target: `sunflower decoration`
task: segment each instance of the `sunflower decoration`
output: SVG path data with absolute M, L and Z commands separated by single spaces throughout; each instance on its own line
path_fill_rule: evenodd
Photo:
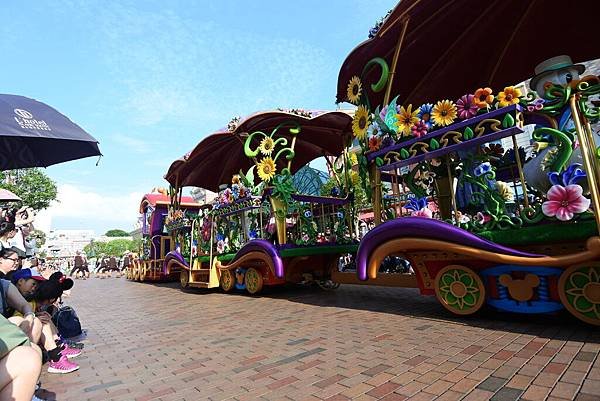
M 411 127 L 420 121 L 418 115 L 420 111 L 418 108 L 412 112 L 412 104 L 405 109 L 402 105 L 399 112 L 396 117 L 397 117 L 397 123 L 396 123 L 400 133 L 402 133 L 402 136 L 407 136 L 411 134 Z
M 267 182 L 271 180 L 275 176 L 276 168 L 274 160 L 270 157 L 266 157 L 259 161 L 257 166 L 258 170 L 258 174 L 261 180 Z
M 274 149 L 274 142 L 272 138 L 270 137 L 265 137 L 260 143 L 259 148 L 260 152 L 265 156 L 270 156 Z
M 365 138 L 370 121 L 370 116 L 368 110 L 363 105 L 359 105 L 357 109 L 354 116 L 352 126 L 353 133 L 355 137 L 361 140 Z
M 431 115 L 434 123 L 439 126 L 447 126 L 453 123 L 457 116 L 457 110 L 456 106 L 453 101 L 447 100 L 443 100 L 437 102 L 433 108 Z
M 353 76 L 349 82 L 347 89 L 347 98 L 350 102 L 357 105 L 359 101 L 362 94 L 362 84 L 360 78 L 357 76 Z
M 498 93 L 498 101 L 500 107 L 504 107 L 519 103 L 519 97 L 523 96 L 519 89 L 512 86 L 504 87 L 504 91 Z

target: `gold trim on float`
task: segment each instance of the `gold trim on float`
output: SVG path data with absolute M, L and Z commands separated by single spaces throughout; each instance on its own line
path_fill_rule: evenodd
M 266 264 L 272 273 L 273 277 L 276 277 L 274 270 L 274 266 L 272 260 L 269 256 L 262 252 L 255 251 L 246 254 L 242 256 L 234 262 L 228 265 L 222 265 L 219 260 L 215 260 L 214 265 L 219 271 L 226 270 L 233 270 L 244 265 L 251 261 L 260 261 Z
M 600 258 L 600 237 L 595 236 L 589 238 L 586 243 L 586 250 L 581 252 L 562 256 L 551 256 L 529 257 L 515 256 L 496 253 L 475 248 L 469 246 L 450 243 L 443 241 L 418 238 L 408 238 L 394 239 L 386 242 L 375 248 L 368 260 L 367 271 L 369 279 L 376 279 L 378 269 L 384 257 L 393 253 L 416 251 L 441 250 L 495 263 L 510 264 L 528 266 L 564 267 L 585 262 Z

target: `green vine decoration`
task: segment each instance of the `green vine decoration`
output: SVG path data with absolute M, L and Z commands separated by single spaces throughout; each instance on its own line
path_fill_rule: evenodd
M 366 76 L 369 71 L 375 66 L 379 66 L 381 71 L 378 81 L 375 83 L 370 85 L 371 90 L 376 93 L 377 93 L 385 89 L 389 76 L 389 67 L 384 58 L 377 57 L 370 60 L 365 66 L 361 74 L 361 80 L 366 83 Z M 371 108 L 370 100 L 368 96 L 366 89 L 361 96 L 361 103 L 365 105 L 370 112 Z
M 535 130 L 532 135 L 533 139 L 537 141 L 544 141 L 543 136 L 548 135 L 552 136 L 558 144 L 557 147 L 558 151 L 555 156 L 549 168 L 550 171 L 562 172 L 573 153 L 573 145 L 574 137 L 570 134 L 552 128 L 544 127 Z

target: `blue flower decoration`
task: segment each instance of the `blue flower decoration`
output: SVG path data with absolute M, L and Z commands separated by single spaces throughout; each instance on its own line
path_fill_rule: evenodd
M 587 176 L 585 171 L 581 169 L 582 165 L 577 163 L 572 163 L 574 164 L 569 165 L 567 169 L 561 173 L 556 172 L 552 172 L 548 173 L 548 178 L 552 185 L 557 185 L 566 186 L 570 185 L 577 184 L 578 181 Z
M 306 210 L 304 213 L 305 218 L 311 218 L 312 216 L 312 212 L 310 210 Z
M 248 236 L 251 240 L 254 239 L 258 238 L 258 234 L 256 230 L 249 230 Z
M 418 211 L 422 209 L 427 207 L 428 204 L 426 196 L 421 198 L 410 198 L 408 202 L 404 207 L 409 210 L 416 211 Z
M 492 167 L 490 163 L 488 162 L 484 162 L 486 163 L 482 163 L 475 168 L 474 171 L 474 175 L 478 177 L 479 177 L 491 171 L 492 171 Z
M 339 219 L 343 219 L 344 217 L 344 213 L 342 211 L 338 211 L 340 212 L 337 212 L 337 218 Z
M 225 238 L 223 234 L 219 233 L 217 233 L 216 237 L 217 241 L 224 241 L 224 237 Z
M 432 122 L 431 115 L 434 105 L 430 103 L 427 103 L 420 106 L 418 115 L 417 115 L 420 120 L 426 125 L 428 130 L 432 128 L 433 124 Z
M 234 199 L 238 199 L 239 197 L 240 188 L 238 184 L 233 184 L 231 188 L 231 189 Z
M 337 187 L 333 187 L 330 192 L 331 196 L 336 197 L 340 195 L 340 189 Z
M 375 121 L 373 121 L 369 126 L 367 129 L 367 132 L 368 136 L 378 136 L 381 130 L 380 129 L 379 124 Z

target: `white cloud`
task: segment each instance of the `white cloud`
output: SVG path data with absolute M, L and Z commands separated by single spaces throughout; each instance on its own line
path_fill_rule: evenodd
M 143 195 L 143 192 L 126 192 L 111 194 L 101 194 L 89 189 L 82 188 L 69 184 L 59 184 L 57 202 L 55 202 L 47 209 L 40 212 L 36 218 L 35 224 L 37 228 L 46 231 L 50 229 L 68 229 L 72 227 L 56 227 L 55 221 L 63 219 L 76 219 L 82 222 L 91 229 L 103 228 L 107 226 L 130 228 L 135 224 L 138 214 L 138 207 Z
M 126 147 L 130 150 L 136 153 L 143 154 L 148 153 L 158 144 L 155 142 L 151 142 L 125 135 L 120 134 L 112 135 L 112 139 L 117 143 Z

